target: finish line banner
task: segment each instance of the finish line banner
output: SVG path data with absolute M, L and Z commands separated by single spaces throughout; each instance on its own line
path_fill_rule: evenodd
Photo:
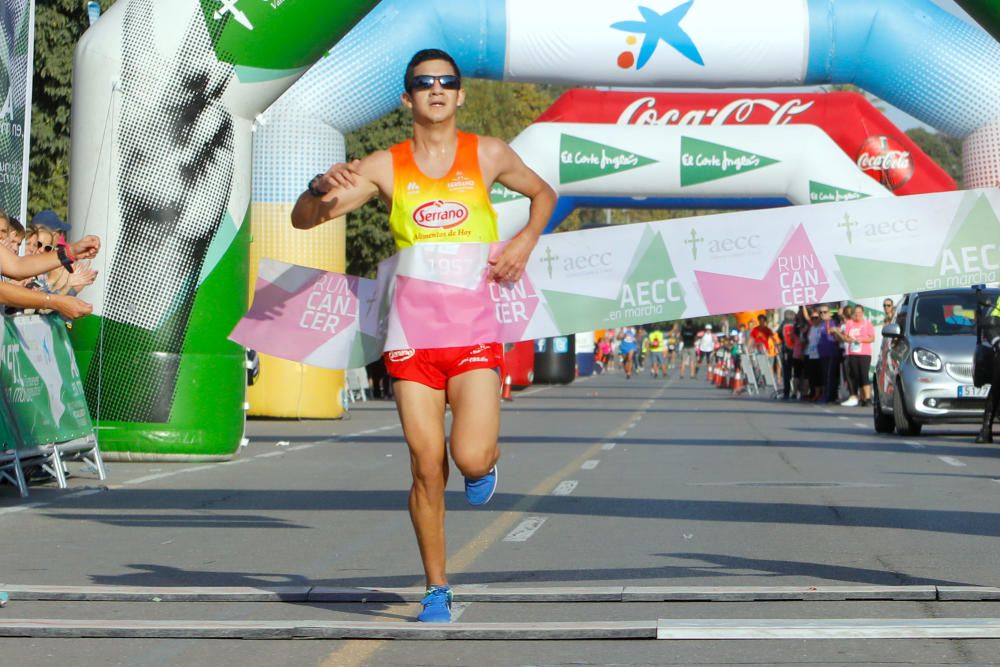
M 423 244 L 407 248 L 380 265 L 378 282 L 268 261 L 262 267 L 253 308 L 230 336 L 236 342 L 272 355 L 327 368 L 357 367 L 385 350 L 460 346 L 488 341 L 514 342 L 596 329 L 832 301 L 1000 281 L 1000 189 L 823 204 L 644 223 L 547 235 L 540 238 L 520 282 L 498 283 L 487 279 L 487 259 L 501 250 L 503 244 Z

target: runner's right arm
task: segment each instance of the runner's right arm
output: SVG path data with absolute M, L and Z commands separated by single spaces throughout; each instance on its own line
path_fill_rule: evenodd
M 350 163 L 339 163 L 332 166 L 324 173 L 316 176 L 310 184 L 311 188 L 300 195 L 291 213 L 292 226 L 298 229 L 309 229 L 355 210 L 374 198 L 381 195 L 385 198 L 391 197 L 391 187 L 386 189 L 392 178 L 392 159 L 389 151 L 378 151 L 361 160 L 356 160 Z

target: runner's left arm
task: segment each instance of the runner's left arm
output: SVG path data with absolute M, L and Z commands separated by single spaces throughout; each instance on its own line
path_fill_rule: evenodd
M 490 260 L 491 274 L 494 279 L 515 282 L 521 278 L 530 255 L 550 218 L 557 199 L 555 192 L 540 176 L 524 164 L 520 158 L 505 142 L 493 137 L 480 137 L 480 165 L 491 165 L 495 174 L 494 180 L 511 190 L 520 193 L 530 200 L 529 218 L 527 224 L 506 246 L 500 254 Z

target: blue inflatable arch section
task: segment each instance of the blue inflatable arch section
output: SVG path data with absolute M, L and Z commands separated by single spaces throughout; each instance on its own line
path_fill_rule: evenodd
M 591 0 L 482 0 L 457 3 L 447 0 L 384 0 L 286 94 L 282 102 L 308 113 L 341 133 L 352 131 L 398 107 L 403 67 L 413 53 L 422 48 L 441 47 L 453 55 L 466 76 L 503 80 L 648 87 L 677 86 L 700 87 L 775 86 L 853 83 L 945 133 L 966 139 L 967 186 L 994 186 L 1000 178 L 1000 44 L 984 30 L 949 13 L 928 0 L 700 0 L 677 0 L 676 5 L 652 0 L 610 3 Z M 686 55 L 663 38 L 647 61 L 630 68 L 610 63 L 625 46 L 629 29 L 642 41 L 648 14 L 682 16 L 676 24 L 690 37 L 695 53 Z

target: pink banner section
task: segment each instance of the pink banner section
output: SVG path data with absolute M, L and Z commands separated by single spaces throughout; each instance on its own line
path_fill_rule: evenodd
M 309 363 L 319 352 L 329 360 L 315 365 L 346 369 L 358 334 L 363 333 L 359 324 L 359 313 L 363 305 L 361 299 L 374 303 L 375 281 L 263 259 L 256 284 L 253 305 L 231 334 L 230 339 L 242 345 L 270 355 L 294 361 Z
M 802 207 L 736 213 L 543 235 L 517 284 L 490 279 L 489 258 L 503 249 L 501 244 L 417 244 L 381 263 L 377 282 L 265 260 L 261 265 L 253 307 L 232 333 L 233 341 L 272 355 L 325 368 L 352 368 L 368 363 L 385 350 L 452 347 L 489 342 L 512 342 L 604 328 L 672 321 L 687 317 L 900 294 L 910 291 L 1000 282 L 1000 191 L 994 189 L 848 201 Z

